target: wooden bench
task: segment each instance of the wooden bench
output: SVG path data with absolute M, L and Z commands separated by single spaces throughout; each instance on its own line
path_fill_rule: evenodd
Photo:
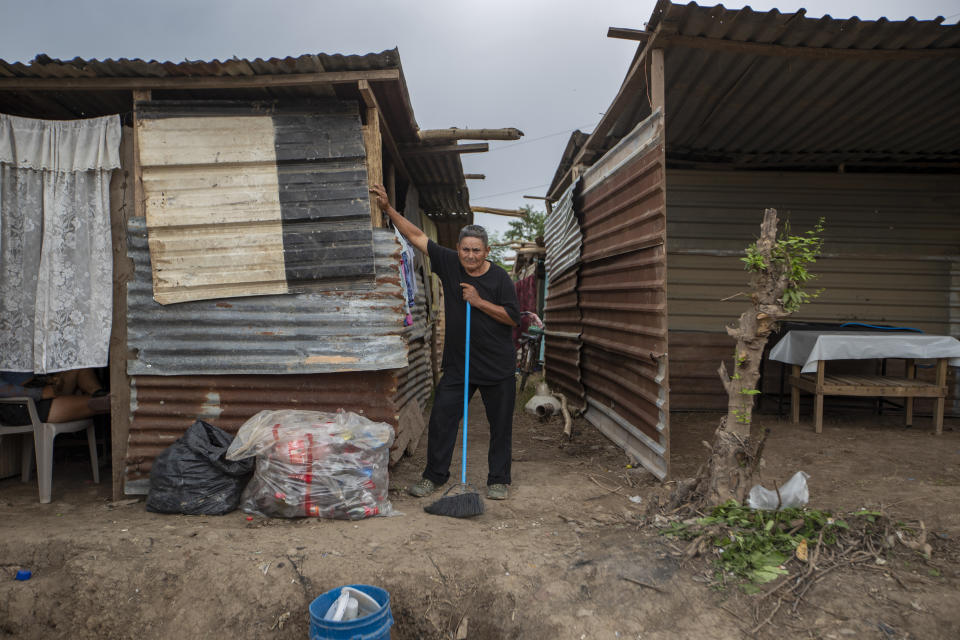
M 799 391 L 803 390 L 814 394 L 815 433 L 822 433 L 823 411 L 823 399 L 825 395 L 881 397 L 906 397 L 906 426 L 913 425 L 913 397 L 926 397 L 935 398 L 934 423 L 936 434 L 942 434 L 943 420 L 947 392 L 946 375 L 948 362 L 946 358 L 937 359 L 935 381 L 931 383 L 916 379 L 916 367 L 914 360 L 906 359 L 906 377 L 855 375 L 825 375 L 825 360 L 817 360 L 817 372 L 813 374 L 801 374 L 801 365 L 792 365 L 792 374 L 789 379 L 791 390 L 792 423 L 799 423 Z

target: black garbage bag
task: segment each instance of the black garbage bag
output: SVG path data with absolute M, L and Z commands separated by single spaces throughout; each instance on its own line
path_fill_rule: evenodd
M 237 509 L 243 488 L 253 472 L 255 464 L 255 458 L 232 461 L 226 459 L 225 455 L 233 437 L 225 431 L 202 420 L 197 420 L 182 437 L 166 449 L 155 459 L 150 476 L 150 489 L 145 509 L 152 512 L 197 515 L 221 515 Z

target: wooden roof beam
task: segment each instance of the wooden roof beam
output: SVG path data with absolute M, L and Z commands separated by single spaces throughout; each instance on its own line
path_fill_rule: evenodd
M 415 184 L 405 166 L 403 160 L 402 156 L 389 128 L 382 110 L 381 110 L 368 80 L 360 80 L 358 83 L 358 89 L 363 100 L 368 109 L 374 109 L 378 115 L 383 142 L 385 143 L 393 161 L 394 165 L 399 171 L 402 176 L 408 183 Z
M 237 76 L 135 77 L 80 77 L 60 78 L 0 77 L 0 90 L 50 90 L 57 91 L 78 90 L 134 90 L 141 89 L 166 90 L 258 88 L 304 86 L 315 84 L 355 84 L 362 80 L 369 82 L 400 81 L 400 69 L 383 69 L 379 70 L 346 71 L 269 75 Z
M 474 174 L 470 173 L 472 174 L 464 174 L 464 178 L 468 180 L 485 180 L 486 177 L 485 174 Z
M 629 40 L 644 43 L 649 39 L 652 33 L 647 31 L 628 28 L 608 27 L 607 37 L 611 38 Z
M 422 130 L 417 133 L 421 141 L 449 140 L 518 140 L 525 134 L 517 128 L 483 129 L 459 129 L 455 127 L 446 129 L 434 129 Z
M 488 214 L 523 218 L 527 214 L 522 210 L 517 210 L 496 208 L 477 206 L 470 206 L 473 213 L 486 213 Z
M 439 154 L 450 153 L 473 153 L 486 152 L 490 149 L 488 143 L 477 143 L 473 144 L 469 144 L 434 146 L 422 146 L 418 145 L 408 146 L 404 146 L 401 150 L 405 156 L 415 156 Z

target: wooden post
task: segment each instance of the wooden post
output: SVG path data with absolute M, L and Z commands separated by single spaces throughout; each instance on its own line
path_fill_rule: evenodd
M 379 116 L 376 108 L 366 108 L 366 122 L 363 128 L 363 138 L 366 151 L 366 161 L 368 177 L 368 185 L 383 184 L 382 149 L 382 140 L 380 131 Z M 372 226 L 376 228 L 383 227 L 382 215 L 374 198 L 370 198 L 370 211 Z
M 665 60 L 664 49 L 659 48 L 651 50 L 650 88 L 651 112 L 659 108 L 662 109 L 665 116 Z
M 396 189 L 396 173 L 394 165 L 391 163 L 387 163 L 383 169 L 385 185 L 389 200 L 396 208 L 400 203 L 397 202 Z M 381 219 L 385 214 L 381 214 Z
M 115 179 L 120 193 L 111 190 L 111 230 L 113 246 L 113 319 L 110 343 L 109 366 L 111 401 L 111 455 L 112 499 L 117 500 L 124 496 L 124 479 L 130 426 L 132 419 L 130 402 L 131 388 L 127 368 L 128 351 L 127 344 L 127 284 L 133 276 L 133 266 L 127 255 L 127 222 L 130 216 L 144 217 L 145 207 L 140 160 L 139 123 L 137 101 L 150 101 L 152 93 L 148 90 L 132 90 L 133 112 L 133 126 L 129 133 L 133 139 L 123 139 L 121 143 L 121 166 Z M 122 199 L 119 204 L 113 201 L 114 196 Z
M 907 396 L 905 400 L 905 426 L 912 426 L 913 416 L 913 410 L 914 400 L 913 396 Z M 906 378 L 910 380 L 915 379 L 916 375 L 916 370 L 915 361 L 912 359 L 905 359 L 905 366 L 906 370 L 905 374 Z M 880 401 L 882 407 L 883 398 L 881 397 Z
M 817 364 L 815 402 L 814 406 L 815 426 L 815 432 L 819 434 L 822 432 L 824 396 L 825 361 L 820 359 Z
M 936 398 L 934 416 L 935 431 L 937 435 L 942 435 L 943 421 L 947 389 L 946 385 L 947 365 L 947 358 L 941 358 L 937 360 L 936 375 L 936 385 L 940 393 Z
M 799 379 L 801 375 L 801 365 L 792 365 L 791 395 L 791 413 L 792 423 L 797 424 L 799 421 Z

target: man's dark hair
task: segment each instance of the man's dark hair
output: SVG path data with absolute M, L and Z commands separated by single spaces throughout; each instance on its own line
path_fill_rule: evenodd
M 461 229 L 459 233 L 458 244 L 466 237 L 473 237 L 481 239 L 485 249 L 489 246 L 487 231 L 481 225 L 467 225 Z

